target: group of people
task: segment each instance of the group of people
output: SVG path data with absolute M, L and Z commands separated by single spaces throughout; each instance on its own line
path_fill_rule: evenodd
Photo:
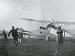
M 23 36 L 22 32 L 19 33 L 18 30 L 18 28 L 15 29 L 13 25 L 12 28 L 8 34 L 7 34 L 5 30 L 2 31 L 4 32 L 2 32 L 5 40 L 7 43 L 7 35 L 9 37 L 11 33 L 14 40 L 15 46 L 18 46 L 18 43 L 21 43 L 21 39 Z
M 15 29 L 13 25 L 12 28 L 8 34 L 6 32 L 4 29 L 3 32 L 2 32 L 5 40 L 7 43 L 7 34 L 8 36 L 9 37 L 11 33 L 14 40 L 15 46 L 18 46 L 19 41 L 21 44 L 21 39 L 23 36 L 22 32 L 18 33 L 17 29 L 18 31 L 18 28 Z M 58 27 L 57 33 L 58 35 L 58 42 L 59 46 L 62 45 L 63 45 L 63 29 L 62 31 L 61 27 Z

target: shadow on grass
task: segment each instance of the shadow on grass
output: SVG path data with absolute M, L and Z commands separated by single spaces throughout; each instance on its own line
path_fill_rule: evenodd
M 1 40 L 1 42 L 0 53 L 1 56 L 8 56 L 8 53 L 6 43 L 4 40 Z

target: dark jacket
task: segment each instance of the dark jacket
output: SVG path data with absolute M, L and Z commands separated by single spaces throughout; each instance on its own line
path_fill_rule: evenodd
M 59 39 L 63 39 L 63 31 L 62 30 L 58 30 L 57 32 L 58 36 Z
M 11 33 L 13 37 L 18 37 L 18 33 L 16 29 L 11 29 L 9 33 L 8 32 L 8 37 L 10 34 Z
M 6 32 L 2 32 L 4 37 L 7 37 L 7 33 Z

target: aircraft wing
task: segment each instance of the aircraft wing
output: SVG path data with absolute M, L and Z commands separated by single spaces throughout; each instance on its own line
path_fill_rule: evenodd
M 20 18 L 23 20 L 32 21 L 45 23 L 50 23 L 61 24 L 75 24 L 75 22 L 69 22 L 57 21 L 54 22 L 52 21 L 40 20 L 31 19 L 25 18 Z

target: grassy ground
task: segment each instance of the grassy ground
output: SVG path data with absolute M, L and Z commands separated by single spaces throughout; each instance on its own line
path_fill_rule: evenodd
M 32 39 L 28 39 L 30 40 L 23 39 L 22 42 L 18 48 L 16 48 L 14 44 L 13 39 L 8 39 L 8 41 L 6 44 L 3 40 L 1 41 L 0 39 L 0 56 L 75 56 L 75 42 L 71 42 L 67 41 L 69 42 L 64 42 L 64 45 L 59 47 L 57 42 L 55 41 L 49 41 L 34 39 L 36 40 Z

